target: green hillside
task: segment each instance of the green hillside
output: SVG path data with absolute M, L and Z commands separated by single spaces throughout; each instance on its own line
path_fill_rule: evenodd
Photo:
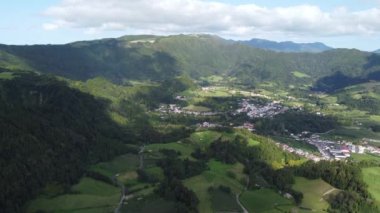
M 37 194 L 46 184 L 54 182 L 64 188 L 75 183 L 82 175 L 87 165 L 101 160 L 105 160 L 115 155 L 129 150 L 123 143 L 132 143 L 123 128 L 112 121 L 106 113 L 107 102 L 96 99 L 92 96 L 70 88 L 66 84 L 51 77 L 43 76 L 27 73 L 13 74 L 12 79 L 0 79 L 0 150 L 1 158 L 0 162 L 1 168 L 0 174 L 2 178 L 0 197 L 0 205 L 5 212 L 15 212 L 20 211 L 20 207 L 24 202 Z
M 309 209 L 313 211 L 322 212 L 327 210 L 329 206 L 329 204 L 327 201 L 328 197 L 333 194 L 337 192 L 336 189 L 324 181 L 320 179 L 311 180 L 304 178 L 300 177 L 296 177 L 295 182 L 295 183 L 292 188 L 303 193 L 303 198 L 302 202 L 300 206 L 306 209 Z
M 208 35 L 181 35 L 162 37 L 145 35 L 147 36 L 126 36 L 116 39 L 106 39 L 91 41 L 76 42 L 64 45 L 49 45 L 15 46 L 0 45 L 1 61 L 0 66 L 10 68 L 18 68 L 29 69 L 47 73 L 51 73 L 73 79 L 80 80 L 85 80 L 98 76 L 102 76 L 114 82 L 121 83 L 134 79 L 160 81 L 184 73 L 197 79 L 203 76 L 218 75 L 227 76 L 236 78 L 236 82 L 251 86 L 257 86 L 259 82 L 271 81 L 283 86 L 290 84 L 300 85 L 316 83 L 315 89 L 329 91 L 337 89 L 353 84 L 379 78 L 378 71 L 379 65 L 378 60 L 379 56 L 375 54 L 356 50 L 339 49 L 318 53 L 280 53 L 253 48 L 239 43 L 225 40 L 219 37 Z M 342 81 L 337 84 L 330 83 L 335 79 Z M 300 73 L 308 78 L 300 77 Z

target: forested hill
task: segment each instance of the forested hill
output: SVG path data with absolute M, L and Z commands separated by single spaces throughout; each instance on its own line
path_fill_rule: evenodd
M 245 41 L 241 41 L 241 43 L 254 47 L 259 48 L 271 50 L 281 52 L 315 52 L 313 53 L 321 52 L 333 49 L 332 47 L 327 46 L 324 44 L 319 42 L 309 43 L 297 43 L 289 41 L 282 42 L 278 42 L 262 39 L 250 39 L 252 40 Z
M 123 129 L 112 121 L 106 113 L 107 102 L 96 99 L 92 96 L 70 88 L 60 81 L 43 75 L 39 76 L 31 73 L 21 72 L 14 74 L 5 70 L 0 70 L 0 127 L 0 178 L 0 204 L 1 212 L 19 212 L 23 203 L 37 194 L 48 183 L 55 183 L 63 187 L 73 184 L 83 175 L 84 170 L 88 164 L 108 159 L 113 156 L 127 151 L 123 143 L 131 143 L 128 136 Z
M 141 80 L 162 81 L 184 73 L 196 79 L 215 74 L 235 78 L 236 82 L 252 86 L 268 81 L 274 82 L 281 86 L 293 85 L 297 86 L 314 84 L 319 81 L 317 89 L 328 90 L 332 87 L 327 84 L 327 89 L 323 87 L 326 79 L 339 73 L 349 78 L 370 80 L 380 69 L 380 62 L 378 54 L 347 49 L 336 49 L 318 53 L 283 53 L 255 48 L 215 36 L 207 35 L 180 35 L 163 37 L 145 35 L 147 36 L 127 36 L 115 39 L 107 39 L 77 42 L 64 45 L 49 45 L 15 46 L 0 45 L 0 66 L 12 69 L 16 68 L 33 70 L 46 73 L 51 73 L 72 79 L 85 80 L 98 76 L 102 76 L 118 83 L 134 79 Z

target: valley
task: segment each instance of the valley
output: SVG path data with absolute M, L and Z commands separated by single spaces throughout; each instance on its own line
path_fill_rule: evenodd
M 0 46 L 0 53 L 13 56 L 0 58 L 3 62 L 0 71 L 1 143 L 2 166 L 6 166 L 1 175 L 7 178 L 3 184 L 2 203 L 7 212 L 251 212 L 378 212 L 380 192 L 376 184 L 380 162 L 380 124 L 378 107 L 380 103 L 377 56 L 356 50 L 336 49 L 315 53 L 293 53 L 273 52 L 227 41 L 215 36 L 205 35 L 179 35 L 175 36 L 132 36 L 52 46 Z M 336 78 L 339 84 L 332 84 Z

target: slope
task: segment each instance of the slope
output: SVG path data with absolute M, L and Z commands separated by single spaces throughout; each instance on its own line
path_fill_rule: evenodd
M 193 35 L 153 36 L 145 35 L 143 36 L 126 36 L 116 39 L 107 39 L 77 42 L 64 45 L 50 45 L 14 46 L 0 45 L 0 51 L 8 56 L 1 59 L 0 65 L 11 67 L 24 62 L 24 67 L 46 73 L 51 73 L 73 79 L 86 80 L 97 76 L 101 76 L 118 83 L 125 83 L 130 79 L 161 81 L 182 74 L 186 74 L 196 79 L 211 75 L 228 76 L 236 78 L 236 83 L 242 83 L 249 86 L 256 86 L 260 83 L 270 81 L 284 87 L 291 85 L 305 85 L 319 83 L 314 87 L 318 90 L 337 89 L 360 82 L 379 78 L 380 56 L 372 53 L 346 49 L 336 49 L 319 53 L 282 53 L 259 49 L 211 35 Z M 344 83 L 335 87 L 330 85 L 337 76 L 345 80 Z M 298 78 L 294 73 L 301 73 L 309 78 Z
M 64 188 L 69 185 L 75 183 L 80 177 L 88 164 L 102 160 L 106 160 L 113 156 L 128 151 L 123 142 L 127 142 L 129 137 L 125 130 L 113 122 L 106 113 L 106 101 L 97 100 L 92 96 L 67 87 L 64 83 L 51 77 L 20 72 L 7 79 L 0 79 L 0 152 L 1 158 L 0 163 L 1 169 L 0 173 L 1 179 L 0 205 L 3 212 L 16 212 L 21 211 L 21 205 L 27 200 L 35 196 L 47 183 L 56 183 Z

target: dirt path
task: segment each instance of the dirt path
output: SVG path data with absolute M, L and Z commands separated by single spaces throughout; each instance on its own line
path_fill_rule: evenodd
M 243 211 L 243 213 L 249 213 L 249 211 L 244 207 L 240 201 L 240 199 L 239 199 L 241 194 L 246 191 L 248 190 L 249 182 L 249 177 L 247 177 L 247 183 L 244 189 L 238 194 L 236 194 L 236 201 L 239 206 L 240 206 Z
M 336 190 L 338 190 L 334 188 L 332 189 L 331 189 L 324 193 L 322 196 L 324 196 L 331 193 Z
M 121 197 L 119 203 L 117 207 L 114 211 L 114 213 L 120 213 L 120 210 L 122 206 L 124 201 L 126 198 L 125 192 L 125 188 L 124 184 L 118 181 L 116 176 L 115 174 L 114 179 L 117 185 L 119 185 L 121 189 Z
M 242 205 L 239 199 L 239 198 L 242 193 L 238 193 L 240 194 L 236 194 L 236 201 L 239 206 L 240 206 L 243 211 L 243 213 L 249 213 L 247 209 Z

